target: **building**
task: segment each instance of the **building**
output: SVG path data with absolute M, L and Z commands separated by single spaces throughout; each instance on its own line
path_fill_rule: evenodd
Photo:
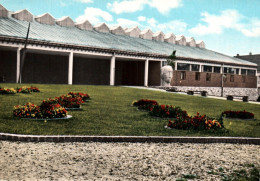
M 125 29 L 120 26 L 113 27 L 109 27 L 104 23 L 93 26 L 87 20 L 82 22 L 75 23 L 70 17 L 64 17 L 59 19 L 55 19 L 48 13 L 38 16 L 32 15 L 29 11 L 25 10 L 14 12 L 9 11 L 0 5 L 0 82 L 19 82 L 19 78 L 22 83 L 77 84 L 115 85 L 160 86 L 161 82 L 160 71 L 162 66 L 173 50 L 176 50 L 176 64 L 171 84 L 181 90 L 202 89 L 213 95 L 221 95 L 220 90 L 224 86 L 224 95 L 230 94 L 249 95 L 256 90 L 256 64 L 240 59 L 228 56 L 206 49 L 204 41 L 197 41 L 193 38 L 186 38 L 184 35 L 176 36 L 172 33 L 168 34 L 161 32 L 154 33 L 149 29 L 141 31 L 137 26 L 130 29 Z M 24 46 L 29 22 L 30 26 L 29 36 L 27 44 L 27 54 L 21 70 L 21 52 Z M 222 74 L 226 75 L 223 83 L 222 79 Z
M 250 62 L 256 63 L 257 65 L 257 81 L 258 95 L 260 95 L 260 54 L 255 54 L 253 55 L 250 51 L 249 55 L 241 55 L 237 54 L 237 56 L 234 56 L 237 58 L 249 61 Z

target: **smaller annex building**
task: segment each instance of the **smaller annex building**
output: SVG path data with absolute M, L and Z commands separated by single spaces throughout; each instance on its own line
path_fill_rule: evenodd
M 153 32 L 149 29 L 141 30 L 137 27 L 126 29 L 120 26 L 110 27 L 103 23 L 94 26 L 87 21 L 79 22 L 75 23 L 70 17 L 65 17 L 56 19 L 47 13 L 37 16 L 31 14 L 27 9 L 14 12 L 9 11 L 0 4 L 0 82 L 44 83 L 53 84 L 81 84 L 104 85 L 124 85 L 147 86 L 161 86 L 161 69 L 165 64 L 167 57 L 176 49 L 176 61 L 171 84 L 181 90 L 206 89 L 210 95 L 220 95 L 220 89 L 224 86 L 224 96 L 230 93 L 242 95 L 253 95 L 256 90 L 256 64 L 237 58 L 232 57 L 206 49 L 204 41 L 197 41 L 192 37 L 186 37 L 182 35 L 175 36 L 173 33 L 165 34 L 162 32 Z M 29 22 L 30 26 L 29 37 L 27 43 L 27 53 L 21 70 L 22 51 L 25 43 Z

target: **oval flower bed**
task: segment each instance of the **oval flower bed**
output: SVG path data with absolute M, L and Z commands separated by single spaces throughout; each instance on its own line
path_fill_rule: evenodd
M 58 104 L 52 104 L 47 101 L 44 100 L 40 106 L 30 103 L 26 103 L 26 104 L 22 106 L 20 105 L 14 107 L 13 114 L 16 117 L 21 118 L 40 119 L 49 119 L 62 118 L 66 118 L 67 116 L 67 110 L 60 105 Z
M 142 100 L 135 101 L 131 104 L 134 106 L 137 106 L 139 110 L 140 109 L 145 110 L 151 111 L 150 110 L 153 106 L 158 105 L 158 102 L 154 100 L 144 99 L 140 99 Z
M 222 112 L 222 115 L 227 118 L 231 118 L 244 119 L 254 119 L 254 114 L 246 111 L 245 110 L 243 111 L 226 111 Z

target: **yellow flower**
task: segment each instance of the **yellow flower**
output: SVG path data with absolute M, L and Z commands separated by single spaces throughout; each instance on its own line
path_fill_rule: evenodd
M 47 123 L 47 120 L 43 121 L 46 123 Z

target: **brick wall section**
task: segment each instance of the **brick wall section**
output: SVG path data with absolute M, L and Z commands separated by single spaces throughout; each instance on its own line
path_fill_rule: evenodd
M 211 79 L 210 81 L 206 81 L 206 77 L 207 73 L 205 72 L 200 72 L 200 80 L 195 80 L 195 76 L 196 72 L 188 71 L 184 71 L 186 74 L 186 78 L 185 80 L 181 80 L 181 72 L 183 71 L 174 71 L 173 73 L 173 77 L 171 83 L 172 86 L 187 86 L 206 87 L 221 87 L 221 77 L 222 75 L 218 73 L 208 73 L 211 75 Z M 226 82 L 224 82 L 224 87 L 232 87 L 251 88 L 256 88 L 257 86 L 257 77 L 255 76 L 246 76 L 245 83 L 242 82 L 242 75 L 234 75 L 234 82 L 231 82 L 230 79 L 231 74 L 227 74 Z

